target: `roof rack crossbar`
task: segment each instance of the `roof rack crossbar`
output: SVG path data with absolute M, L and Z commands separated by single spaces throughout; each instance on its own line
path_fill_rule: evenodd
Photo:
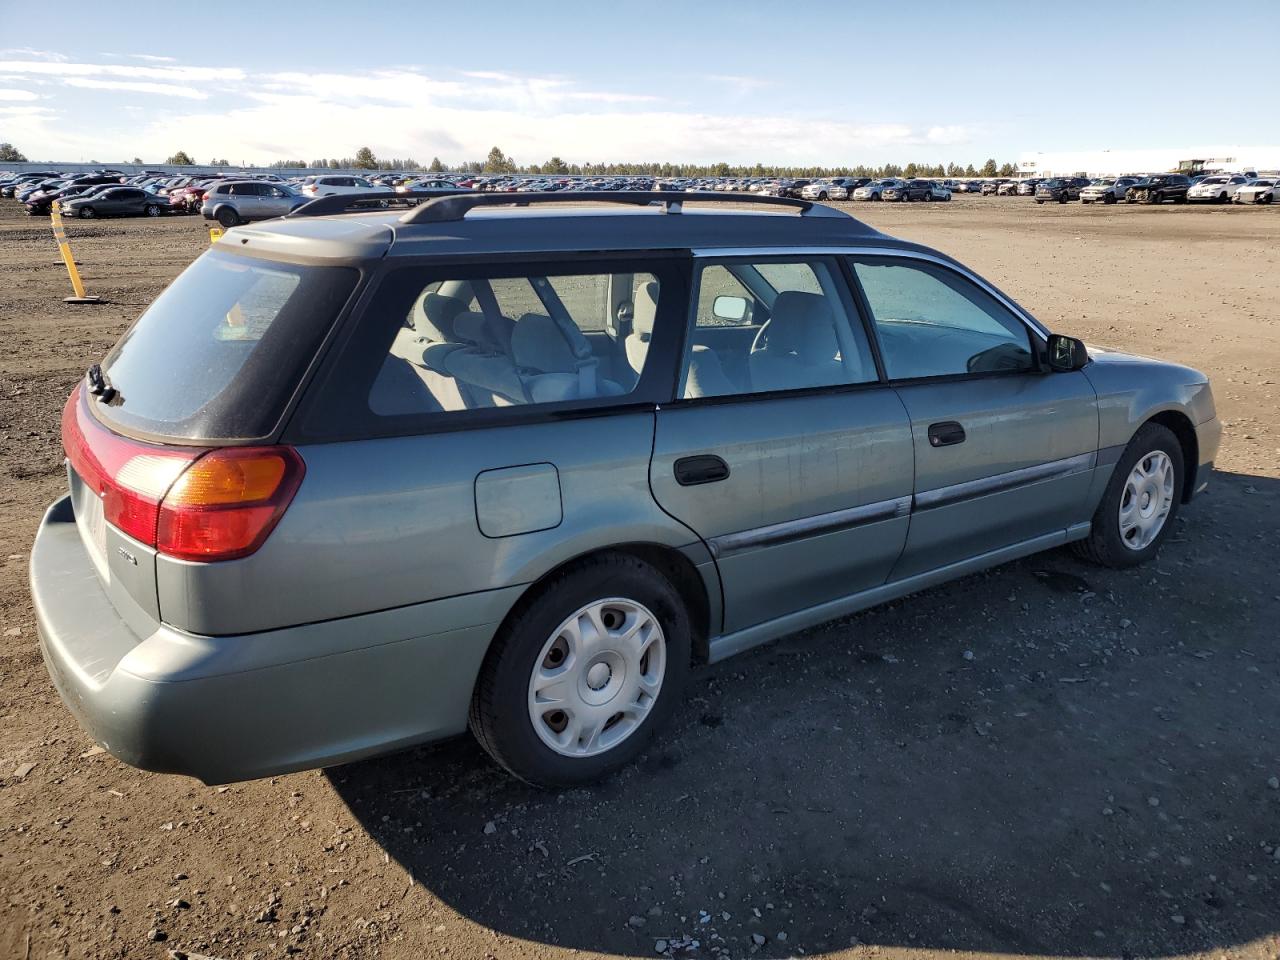
M 407 191 L 403 192 L 381 191 L 331 195 L 316 198 L 294 209 L 286 217 L 303 217 L 324 216 L 349 212 L 369 212 L 396 206 L 414 206 L 422 202 L 472 192 L 464 189 L 454 191 L 440 189 L 425 191 Z
M 594 192 L 583 191 L 508 193 L 462 191 L 453 195 L 442 195 L 417 206 L 399 218 L 403 224 L 415 224 L 460 221 L 472 208 L 493 206 L 527 206 L 537 204 L 598 204 L 607 203 L 637 206 L 661 206 L 667 214 L 680 214 L 684 203 L 730 203 L 787 207 L 799 210 L 802 216 L 846 216 L 837 210 L 800 199 L 739 193 L 686 193 L 643 191 Z

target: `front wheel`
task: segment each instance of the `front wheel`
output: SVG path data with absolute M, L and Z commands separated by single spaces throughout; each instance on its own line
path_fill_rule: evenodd
M 680 697 L 691 659 L 691 628 L 688 612 L 670 581 L 651 565 L 626 554 L 611 554 L 583 561 L 555 577 L 510 616 L 486 655 L 471 703 L 470 728 L 490 757 L 516 776 L 534 785 L 556 787 L 577 785 L 600 779 L 637 758 L 651 734 L 667 720 Z
M 149 217 L 157 217 L 160 215 L 161 211 L 159 206 L 152 204 L 148 204 L 144 209 L 145 215 Z
M 80 209 L 78 216 L 84 219 L 92 219 L 96 216 L 94 209 L 86 206 Z
M 1104 201 L 1105 204 L 1110 205 L 1114 204 L 1118 201 L 1115 195 L 1110 193 L 1105 196 Z
M 1160 424 L 1148 423 L 1138 430 L 1116 465 L 1093 519 L 1089 537 L 1073 546 L 1079 555 L 1095 563 L 1116 568 L 1133 566 L 1151 559 L 1170 530 L 1182 496 L 1185 468 L 1181 446 L 1172 431 Z

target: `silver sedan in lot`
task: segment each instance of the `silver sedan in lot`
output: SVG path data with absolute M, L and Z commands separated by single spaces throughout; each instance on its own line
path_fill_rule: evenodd
M 847 189 L 839 184 L 828 182 L 815 181 L 808 184 L 801 189 L 801 197 L 810 200 L 842 200 L 847 199 L 849 195 Z

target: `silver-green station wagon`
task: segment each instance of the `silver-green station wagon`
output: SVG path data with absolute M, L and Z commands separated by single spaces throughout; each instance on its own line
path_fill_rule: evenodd
M 534 784 L 588 782 L 630 761 L 674 709 L 690 667 L 1004 561 L 1072 542 L 1088 558 L 1114 567 L 1141 563 L 1156 552 L 1180 506 L 1206 486 L 1221 434 L 1207 377 L 1184 367 L 1094 349 L 1050 331 L 996 288 L 942 253 L 885 236 L 829 207 L 779 198 L 621 193 L 595 196 L 466 194 L 428 199 L 408 209 L 350 209 L 406 198 L 395 194 L 321 199 L 282 219 L 228 231 L 154 302 L 69 397 L 62 422 L 70 491 L 45 514 L 30 562 L 42 653 L 63 699 L 98 743 L 129 764 L 219 783 L 325 766 L 471 731 L 499 764 Z

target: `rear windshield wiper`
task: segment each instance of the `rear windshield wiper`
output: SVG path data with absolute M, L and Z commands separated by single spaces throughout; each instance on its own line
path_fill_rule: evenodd
M 104 403 L 110 403 L 119 396 L 118 392 L 112 387 L 101 369 L 100 364 L 94 363 L 87 369 L 86 378 L 89 388 L 89 392 Z

